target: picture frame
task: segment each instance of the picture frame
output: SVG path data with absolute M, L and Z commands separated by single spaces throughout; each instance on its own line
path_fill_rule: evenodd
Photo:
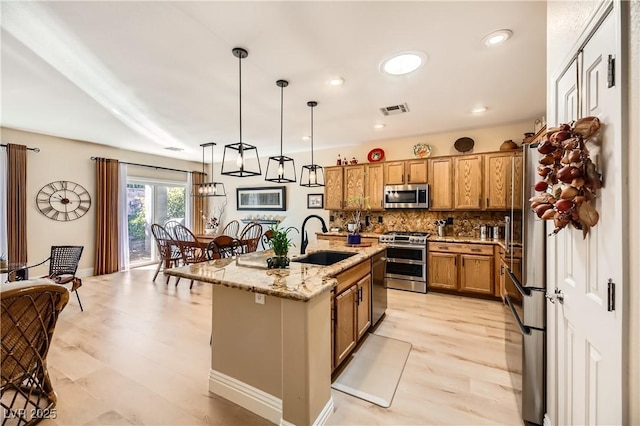
M 237 210 L 256 211 L 286 211 L 286 186 L 270 186 L 268 187 L 258 187 L 236 188 L 236 196 Z
M 324 207 L 324 194 L 307 194 L 307 208 L 310 209 L 323 209 Z

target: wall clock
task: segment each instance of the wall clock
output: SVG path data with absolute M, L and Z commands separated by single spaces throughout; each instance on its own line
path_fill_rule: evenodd
M 91 197 L 87 190 L 82 186 L 73 182 L 60 180 L 46 184 L 38 193 L 36 199 L 38 208 L 42 214 L 53 220 L 62 221 L 69 221 L 77 219 L 83 216 L 89 209 L 91 205 Z

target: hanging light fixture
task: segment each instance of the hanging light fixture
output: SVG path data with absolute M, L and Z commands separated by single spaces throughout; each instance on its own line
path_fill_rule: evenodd
M 279 80 L 275 83 L 281 88 L 281 118 L 280 122 L 281 126 L 280 155 L 269 157 L 267 168 L 265 174 L 265 180 L 278 183 L 291 183 L 296 182 L 296 175 L 294 159 L 283 155 L 283 89 L 288 86 L 288 82 L 285 80 Z
M 231 144 L 225 145 L 223 159 L 221 174 L 242 177 L 261 175 L 261 169 L 257 149 L 254 145 L 247 144 L 242 141 L 242 65 L 241 67 L 242 60 L 248 56 L 248 51 L 242 48 L 234 48 L 232 51 L 239 61 L 239 138 L 239 142 Z M 230 167 L 227 162 L 227 156 L 231 159 Z
M 194 183 L 192 190 L 192 196 L 199 197 L 226 196 L 225 188 L 223 183 L 210 181 L 212 182 Z M 211 147 L 211 172 L 210 179 L 213 180 L 214 160 L 214 148 L 216 143 L 211 142 L 209 143 L 201 144 L 203 153 L 202 164 L 202 173 L 205 174 L 205 148 Z
M 313 140 L 313 108 L 319 104 L 315 101 L 310 101 L 306 103 L 311 109 L 311 164 L 302 166 L 300 185 L 307 187 L 320 187 L 324 186 L 324 171 L 322 167 L 314 163 Z

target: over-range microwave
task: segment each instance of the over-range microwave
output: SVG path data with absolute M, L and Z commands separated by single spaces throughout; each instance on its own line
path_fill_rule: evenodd
M 417 185 L 386 185 L 384 191 L 384 208 L 388 209 L 399 208 L 411 209 L 414 208 L 427 209 L 429 206 L 429 188 L 428 184 L 421 184 Z

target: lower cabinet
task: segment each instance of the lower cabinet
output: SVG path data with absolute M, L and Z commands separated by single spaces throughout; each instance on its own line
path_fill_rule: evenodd
M 367 260 L 337 275 L 338 283 L 334 290 L 332 305 L 332 351 L 332 369 L 338 367 L 351 353 L 359 341 L 369 329 L 371 322 L 370 300 L 371 296 L 371 261 Z
M 428 288 L 436 290 L 440 289 L 457 292 L 487 295 L 494 296 L 494 251 L 492 245 L 482 244 L 452 243 L 430 242 L 428 246 Z

